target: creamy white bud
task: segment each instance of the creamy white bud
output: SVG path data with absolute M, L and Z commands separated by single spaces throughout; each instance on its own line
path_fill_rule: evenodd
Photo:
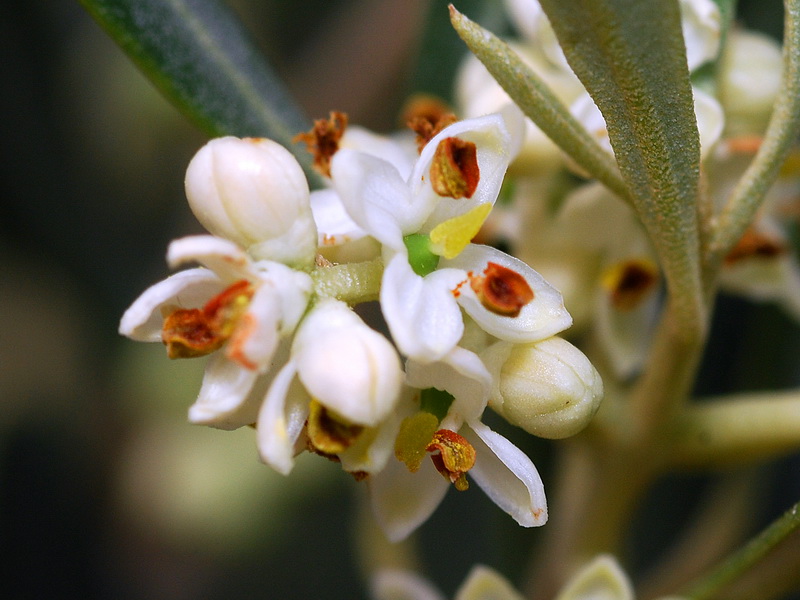
M 327 298 L 316 305 L 301 324 L 294 341 L 292 355 L 297 365 L 298 376 L 311 396 L 327 408 L 355 424 L 370 426 L 377 425 L 392 411 L 399 396 L 402 380 L 402 371 L 399 357 L 393 346 L 384 336 L 368 327 L 345 303 Z
M 309 202 L 309 189 L 303 170 L 291 153 L 274 141 L 262 138 L 238 138 L 229 136 L 211 140 L 197 152 L 187 168 L 185 183 L 186 194 L 193 212 L 200 222 L 213 234 L 236 242 L 257 259 L 268 259 L 292 265 L 305 265 L 313 261 L 316 251 L 317 234 Z
M 718 80 L 719 84 L 719 96 L 726 114 L 728 134 L 736 135 L 762 134 L 769 119 L 781 83 L 782 63 L 781 51 L 778 43 L 765 35 L 734 29 L 729 32 L 721 62 Z
M 490 405 L 509 422 L 536 436 L 554 439 L 564 438 L 575 434 L 585 427 L 598 408 L 603 394 L 602 379 L 583 353 L 570 343 L 558 337 L 552 337 L 537 343 L 513 346 L 507 359 L 500 370 L 498 386 Z

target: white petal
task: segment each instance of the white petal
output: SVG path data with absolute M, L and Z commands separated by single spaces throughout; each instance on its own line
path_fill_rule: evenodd
M 280 333 L 285 336 L 293 332 L 307 308 L 313 288 L 313 281 L 307 273 L 295 270 L 280 263 L 265 261 L 261 261 L 255 264 L 255 271 L 261 279 L 272 283 L 280 303 Z
M 723 266 L 720 279 L 721 288 L 727 292 L 737 294 L 757 302 L 773 301 L 779 303 L 786 312 L 800 322 L 800 266 L 794 258 L 785 254 L 775 257 L 762 257 L 756 256 L 741 259 L 732 264 Z
M 254 278 L 251 268 L 251 261 L 247 253 L 234 243 L 230 241 L 212 236 L 202 235 L 187 237 L 175 240 L 168 246 L 167 259 L 169 266 L 173 268 L 188 262 L 197 262 L 210 269 L 224 281 L 228 283 L 241 279 L 253 280 Z
M 381 569 L 372 578 L 370 585 L 370 597 L 374 600 L 445 600 L 444 596 L 437 591 L 427 580 L 412 572 L 393 569 Z
M 725 117 L 721 104 L 712 96 L 693 86 L 693 94 L 695 111 L 699 134 L 701 150 L 701 158 L 706 158 L 719 140 L 722 134 L 725 123 Z
M 439 360 L 456 346 L 464 330 L 463 317 L 452 292 L 465 278 L 464 272 L 453 269 L 439 269 L 423 278 L 414 273 L 404 253 L 399 253 L 392 258 L 384 271 L 380 296 L 381 308 L 396 344 L 401 352 L 407 356 L 423 362 Z
M 721 16 L 719 8 L 716 3 L 711 0 L 680 0 L 682 31 L 686 47 L 688 68 L 692 71 L 704 63 L 715 59 L 719 50 L 721 34 Z
M 424 462 L 416 473 L 409 472 L 404 463 L 391 458 L 384 469 L 379 473 L 367 479 L 373 511 L 379 524 L 391 542 L 399 542 L 406 538 L 431 516 L 442 500 L 450 485 L 431 464 Z
M 134 340 L 152 342 L 161 341 L 163 318 L 161 311 L 162 307 L 189 308 L 200 308 L 211 298 L 224 290 L 225 286 L 214 273 L 206 269 L 190 269 L 178 273 L 148 288 L 126 311 L 122 317 L 119 328 L 119 333 Z
M 377 473 L 384 469 L 389 460 L 393 460 L 394 454 L 394 444 L 404 415 L 397 411 L 393 411 L 385 420 L 376 427 L 367 429 L 360 434 L 354 444 L 338 455 L 343 469 L 348 472 L 356 472 Z
M 460 347 L 456 347 L 440 361 L 424 364 L 409 360 L 406 367 L 408 385 L 419 389 L 434 388 L 446 391 L 453 396 L 454 400 L 441 427 L 457 431 L 465 420 L 471 420 L 479 418 L 485 408 L 489 398 L 492 384 L 491 376 L 481 360 L 475 353 Z
M 539 21 L 546 18 L 540 4 L 535 0 L 505 0 L 505 6 L 512 23 L 516 29 L 530 40 L 535 40 L 537 36 L 539 25 Z
M 318 231 L 318 246 L 323 247 L 337 246 L 352 241 L 360 239 L 369 234 L 355 223 L 346 211 L 336 191 L 331 189 L 314 191 L 311 195 L 311 208 Z
M 258 408 L 258 401 L 253 399 L 251 392 L 258 377 L 258 371 L 247 369 L 229 359 L 221 352 L 216 352 L 207 363 L 202 385 L 197 399 L 189 410 L 188 416 L 191 423 L 213 426 L 217 428 L 230 430 L 254 423 Z
M 585 566 L 571 579 L 555 600 L 634 600 L 634 594 L 632 584 L 613 556 L 609 555 L 600 555 Z
M 433 210 L 422 229 L 429 230 L 442 222 L 465 213 L 477 206 L 486 203 L 493 204 L 496 200 L 511 158 L 511 149 L 512 141 L 503 117 L 499 113 L 460 121 L 447 127 L 431 139 L 423 149 L 409 181 L 416 202 L 430 206 Z M 465 141 L 473 142 L 476 146 L 479 171 L 479 182 L 473 195 L 469 198 L 461 198 L 455 199 L 436 195 L 430 184 L 430 165 L 439 142 L 448 137 L 457 137 Z
M 410 173 L 417 158 L 416 146 L 413 142 L 409 144 L 401 143 L 400 140 L 376 134 L 362 127 L 349 125 L 340 141 L 340 149 L 347 149 L 359 151 L 382 159 L 395 167 L 403 179 L 407 178 Z
M 279 325 L 281 314 L 280 300 L 277 291 L 272 283 L 265 280 L 256 290 L 249 304 L 246 312 L 239 321 L 233 334 L 225 347 L 225 352 L 228 357 L 242 366 L 262 373 L 269 367 L 278 344 Z
M 640 302 L 637 306 L 629 310 L 620 310 L 612 305 L 611 294 L 603 288 L 597 298 L 597 308 L 595 314 L 595 327 L 594 332 L 607 355 L 617 376 L 624 379 L 636 373 L 641 367 L 647 354 L 647 349 L 650 343 L 660 305 L 659 286 L 654 286 Z
M 257 423 L 257 442 L 260 455 L 263 461 L 282 474 L 287 475 L 293 469 L 296 445 L 305 425 L 310 399 L 301 385 L 296 380 L 296 366 L 291 360 L 277 373 L 258 414 Z
M 518 342 L 531 342 L 544 339 L 562 331 L 571 325 L 572 319 L 564 306 L 561 294 L 546 281 L 542 276 L 523 262 L 489 246 L 470 244 L 454 259 L 442 262 L 442 267 L 452 267 L 479 274 L 485 270 L 489 262 L 493 262 L 516 272 L 524 278 L 534 293 L 534 299 L 524 306 L 516 317 L 503 316 L 490 311 L 485 308 L 469 285 L 463 285 L 460 289 L 461 293 L 458 298 L 458 302 L 470 316 L 487 332 L 503 340 Z
M 355 223 L 382 243 L 398 251 L 404 250 L 403 236 L 417 231 L 429 212 L 431 207 L 413 198 L 407 184 L 393 165 L 377 157 L 355 151 L 343 149 L 335 154 L 331 164 L 331 170 L 334 187 L 338 193 L 346 211 Z
M 472 444 L 476 451 L 476 461 L 469 473 L 474 480 L 497 505 L 511 516 L 521 525 L 527 527 L 543 525 L 547 520 L 547 507 L 542 481 L 535 467 L 529 458 L 511 442 L 478 421 L 473 421 L 459 432 L 464 437 Z
M 297 365 L 298 375 L 310 394 L 323 405 L 354 423 L 370 426 L 376 425 L 392 411 L 398 399 L 402 380 L 400 360 L 392 344 L 383 336 L 370 328 L 343 302 L 329 299 L 319 302 L 302 323 L 295 338 L 292 353 Z

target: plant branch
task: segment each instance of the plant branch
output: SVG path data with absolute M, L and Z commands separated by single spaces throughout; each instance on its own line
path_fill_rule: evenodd
M 715 597 L 720 590 L 752 569 L 783 541 L 800 528 L 800 502 L 780 517 L 745 546 L 730 557 L 715 570 L 692 585 L 689 590 L 680 595 L 688 600 L 709 600 Z

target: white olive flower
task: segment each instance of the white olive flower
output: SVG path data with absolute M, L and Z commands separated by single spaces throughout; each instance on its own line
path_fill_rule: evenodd
M 562 303 L 560 295 L 528 266 L 492 248 L 470 244 L 495 202 L 510 156 L 511 141 L 500 114 L 450 124 L 426 144 L 407 181 L 388 161 L 363 153 L 341 149 L 332 160 L 332 179 L 346 210 L 355 222 L 383 245 L 385 268 L 381 292 L 381 307 L 400 352 L 419 361 L 436 361 L 448 354 L 460 339 L 464 329 L 461 307 L 493 336 L 516 341 L 540 340 L 569 326 L 571 320 Z
M 200 394 L 189 412 L 189 421 L 226 429 L 232 429 L 255 422 L 259 402 L 257 381 L 271 376 L 269 372 L 279 348 L 280 341 L 293 331 L 303 314 L 312 290 L 311 278 L 282 264 L 269 261 L 254 261 L 233 242 L 210 236 L 194 236 L 173 241 L 169 248 L 168 261 L 172 268 L 193 260 L 206 267 L 184 270 L 147 289 L 122 316 L 119 332 L 137 341 L 161 341 L 166 344 L 171 357 L 190 357 L 214 353 L 207 366 Z
M 197 152 L 187 168 L 185 184 L 187 198 L 196 217 L 212 233 L 235 242 L 246 249 L 255 259 L 267 259 L 288 264 L 306 266 L 313 262 L 317 246 L 317 235 L 309 203 L 309 189 L 303 170 L 291 153 L 274 141 L 262 138 L 237 138 L 229 136 L 211 140 Z
M 263 460 L 285 475 L 292 469 L 296 446 L 308 418 L 308 435 L 310 443 L 323 454 L 339 455 L 351 447 L 366 428 L 378 428 L 393 412 L 400 393 L 402 373 L 399 357 L 387 338 L 368 327 L 345 303 L 332 299 L 324 299 L 315 305 L 299 326 L 292 345 L 289 359 L 277 374 L 260 411 L 257 423 L 259 449 Z M 373 460 L 372 469 L 379 471 L 391 450 L 391 441 L 387 438 L 380 446 L 386 449 L 382 458 L 373 456 L 363 460 Z M 387 436 L 372 432 L 372 436 L 384 440 Z M 320 407 L 314 414 L 313 402 Z M 311 429 L 318 425 L 318 435 Z
M 421 410 L 404 422 L 394 450 L 399 460 L 389 460 L 385 469 L 368 480 L 373 510 L 379 523 L 391 541 L 398 541 L 405 538 L 430 516 L 439 504 L 451 483 L 461 491 L 468 487 L 465 476 L 469 475 L 497 505 L 524 527 L 543 525 L 547 519 L 547 509 L 542 481 L 535 467 L 528 457 L 508 440 L 482 423 L 480 419 L 490 394 L 492 378 L 480 358 L 472 352 L 457 346 L 442 361 L 424 364 L 408 361 L 406 382 L 434 400 L 421 400 Z M 435 468 L 420 468 L 425 452 L 433 452 Z M 441 419 L 429 411 L 438 409 L 447 411 Z M 450 406 L 433 406 L 442 401 Z

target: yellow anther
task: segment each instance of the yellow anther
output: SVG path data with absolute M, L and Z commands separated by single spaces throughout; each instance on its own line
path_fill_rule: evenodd
M 491 211 L 492 207 L 491 203 L 484 203 L 475 207 L 466 213 L 443 222 L 436 226 L 430 233 L 431 251 L 447 259 L 452 259 L 459 255 L 477 234 Z
M 313 450 L 324 455 L 335 455 L 343 452 L 354 443 L 356 439 L 364 430 L 363 426 L 348 423 L 345 419 L 328 410 L 316 400 L 311 400 L 309 408 L 310 410 L 307 423 L 308 440 Z

